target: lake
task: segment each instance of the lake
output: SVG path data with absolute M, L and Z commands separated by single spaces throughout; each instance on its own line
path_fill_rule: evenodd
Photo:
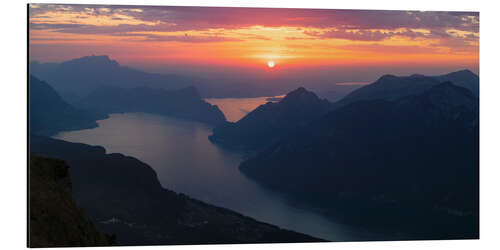
M 283 97 L 286 95 L 279 95 L 281 96 L 267 97 L 245 98 L 210 98 L 204 99 L 208 102 L 219 107 L 219 108 L 225 115 L 227 120 L 231 122 L 236 122 L 248 113 L 256 108 L 260 105 L 264 104 L 269 101 L 268 98 L 273 98 L 273 102 L 278 99 Z
M 243 175 L 238 168 L 239 164 L 243 158 L 241 154 L 224 150 L 213 144 L 208 139 L 212 128 L 204 124 L 163 116 L 141 113 L 127 113 L 123 114 L 113 114 L 107 119 L 98 121 L 98 128 L 59 133 L 55 138 L 70 141 L 103 146 L 108 153 L 120 153 L 135 157 L 151 166 L 156 172 L 163 187 L 182 193 L 211 204 L 231 209 L 264 222 L 332 241 L 360 240 L 374 237 L 371 234 L 336 223 L 311 210 L 304 209 L 295 202 L 291 202 L 283 195 L 269 190 Z

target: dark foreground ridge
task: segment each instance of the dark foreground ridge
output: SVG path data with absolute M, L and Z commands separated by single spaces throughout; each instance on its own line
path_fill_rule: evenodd
M 412 95 L 392 101 L 380 100 L 358 101 L 335 110 L 242 163 L 239 169 L 249 176 L 268 186 L 288 193 L 325 209 L 329 215 L 349 223 L 369 227 L 383 227 L 406 233 L 400 239 L 455 239 L 479 237 L 479 99 L 467 89 L 448 82 L 436 85 L 419 95 Z
M 71 192 L 72 188 L 71 179 L 69 175 L 69 168 L 63 161 L 55 159 L 42 157 L 31 155 L 29 165 L 30 176 L 29 195 L 29 238 L 28 247 L 74 247 L 97 246 L 108 246 L 112 241 L 112 237 L 104 237 L 98 230 L 82 209 L 78 207 L 74 200 Z
M 103 233 L 116 235 L 116 241 L 118 245 L 148 245 L 254 243 L 300 242 L 317 242 L 322 240 L 288 230 L 284 230 L 272 225 L 260 222 L 230 210 L 214 206 L 162 188 L 153 169 L 144 163 L 134 158 L 115 153 L 106 155 L 104 148 L 31 135 L 30 140 L 30 149 L 32 153 L 64 160 L 70 167 L 70 172 L 73 182 L 73 194 L 78 205 L 87 212 L 90 218 Z

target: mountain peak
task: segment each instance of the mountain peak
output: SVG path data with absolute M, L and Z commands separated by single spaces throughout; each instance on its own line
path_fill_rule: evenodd
M 118 62 L 114 60 L 110 59 L 108 55 L 103 55 L 95 56 L 97 55 L 92 55 L 90 56 L 86 56 L 74 59 L 62 63 L 60 64 L 71 65 L 85 65 L 101 67 L 115 67 L 120 66 Z
M 314 93 L 305 89 L 304 87 L 300 87 L 290 92 L 285 96 L 281 102 L 285 103 L 290 102 L 295 102 L 300 101 L 298 102 L 310 101 L 314 101 L 319 100 L 318 96 Z
M 477 75 L 468 69 L 463 69 L 458 71 L 449 73 L 444 76 L 448 76 L 463 77 L 461 78 L 467 77 L 471 78 L 471 77 L 475 78 L 479 77 Z
M 289 92 L 280 102 L 269 102 L 258 107 L 246 115 L 235 123 L 216 127 L 213 134 L 210 138 L 211 141 L 232 148 L 248 150 L 261 150 L 271 145 L 297 128 L 303 126 L 327 113 L 331 109 L 332 104 L 326 100 L 318 98 L 316 94 L 301 87 Z
M 384 81 L 397 79 L 398 78 L 394 75 L 388 74 L 384 74 L 386 75 L 381 76 L 375 83 Z
M 413 78 L 418 78 L 427 77 L 425 75 L 421 74 L 413 74 L 408 77 Z
M 473 72 L 468 69 L 464 69 L 462 70 L 461 70 L 454 72 L 451 73 L 459 73 L 470 74 L 474 74 L 475 75 Z
M 307 92 L 307 91 L 304 87 L 301 87 L 297 88 L 297 89 L 290 92 L 290 93 L 295 92 Z
M 467 69 L 466 69 L 458 71 L 449 73 L 448 74 L 436 77 L 438 79 L 442 82 L 450 81 L 454 84 L 458 86 L 466 88 L 472 92 L 475 96 L 479 96 L 479 76 Z
M 402 97 L 420 94 L 441 83 L 449 81 L 456 85 L 467 89 L 472 92 L 475 96 L 479 96 L 479 77 L 469 70 L 462 70 L 444 75 L 434 76 L 427 76 L 420 74 L 415 74 L 408 76 L 404 76 L 384 75 L 373 83 L 364 86 L 351 92 L 338 102 L 339 105 L 345 105 L 356 101 L 365 100 L 383 99 L 386 100 L 396 100 Z

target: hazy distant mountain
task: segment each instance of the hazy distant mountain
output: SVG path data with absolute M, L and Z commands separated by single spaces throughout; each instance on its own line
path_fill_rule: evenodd
M 30 140 L 30 152 L 39 155 L 61 159 L 68 165 L 72 182 L 73 195 L 78 205 L 85 210 L 88 215 L 101 232 L 116 235 L 117 245 L 193 244 L 224 243 L 262 243 L 285 242 L 308 242 L 321 240 L 303 234 L 281 229 L 275 226 L 260 222 L 227 209 L 213 206 L 163 188 L 160 184 L 154 171 L 151 167 L 135 158 L 116 153 L 106 154 L 104 148 L 31 135 Z M 71 228 L 75 227 L 74 221 L 68 220 L 56 225 L 60 228 L 51 228 L 52 232 L 60 232 L 66 227 Z M 62 219 L 67 217 L 58 217 L 54 219 Z
M 36 77 L 30 76 L 29 85 L 29 116 L 30 132 L 35 134 L 46 135 L 50 135 L 60 131 L 90 128 L 97 126 L 96 119 L 104 118 L 106 116 L 95 113 L 85 111 L 78 109 L 67 103 L 63 100 L 54 89 L 45 82 L 38 79 Z
M 85 109 L 98 111 L 104 113 L 141 112 L 173 116 L 207 123 L 215 125 L 225 121 L 224 115 L 217 106 L 205 102 L 200 96 L 196 88 L 190 87 L 174 90 L 153 89 L 148 87 L 122 88 L 107 86 L 109 87 L 99 87 L 83 99 L 74 105 Z
M 117 61 L 111 59 L 105 55 L 103 56 L 87 56 L 60 63 L 46 63 L 30 62 L 30 73 L 39 78 L 48 81 L 62 96 L 66 100 L 71 103 L 87 95 L 99 87 L 104 86 L 113 86 L 125 88 L 132 88 L 142 86 L 147 86 L 155 88 L 171 89 L 175 89 L 193 84 L 195 80 L 187 77 L 175 75 L 167 75 L 148 73 L 120 65 Z
M 362 100 L 373 100 L 378 99 L 391 100 L 395 100 L 401 97 L 411 95 L 420 94 L 436 85 L 446 81 L 450 81 L 456 85 L 466 88 L 478 97 L 479 93 L 479 77 L 467 69 L 439 76 L 427 76 L 416 74 L 409 76 L 400 77 L 391 75 L 385 75 L 381 77 L 373 83 L 362 87 L 351 92 L 337 103 L 336 104 L 340 106 Z
M 417 234 L 414 238 L 478 238 L 479 152 L 479 100 L 471 91 L 448 82 L 435 85 L 421 94 L 398 98 L 394 94 L 393 101 L 381 100 L 358 101 L 335 110 L 270 147 L 256 156 L 242 163 L 240 169 L 249 176 L 269 186 L 283 191 L 327 209 L 332 214 L 342 214 L 341 218 L 351 223 L 394 227 Z M 409 84 L 409 82 L 396 82 L 395 77 L 385 76 L 372 85 L 382 83 Z M 434 84 L 430 78 L 420 84 Z
M 328 112 L 331 107 L 331 103 L 324 99 L 320 99 L 313 93 L 301 87 L 289 93 L 280 101 L 276 103 L 271 102 L 261 105 L 251 112 L 235 123 L 229 122 L 219 126 L 213 130 L 213 134 L 209 137 L 212 142 L 233 148 L 249 150 L 258 150 L 275 143 L 285 135 L 297 128 L 305 125 L 311 121 L 318 118 Z

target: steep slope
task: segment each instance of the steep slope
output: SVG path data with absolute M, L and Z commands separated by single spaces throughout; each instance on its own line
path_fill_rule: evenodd
M 327 113 L 331 106 L 327 100 L 319 99 L 314 93 L 310 92 L 303 88 L 299 88 L 287 94 L 281 101 L 275 103 L 269 102 L 260 106 L 235 123 L 227 123 L 217 127 L 213 130 L 213 134 L 209 138 L 212 142 L 232 148 L 251 150 L 259 150 L 274 143 L 295 129 L 305 125 L 309 122 Z
M 333 216 L 341 216 L 343 220 L 364 225 L 394 227 L 419 235 L 405 239 L 430 238 L 478 238 L 479 134 L 478 98 L 469 91 L 448 82 L 437 85 L 421 94 L 401 98 L 394 101 L 377 100 L 356 102 L 333 111 L 321 119 L 307 126 L 294 135 L 284 139 L 256 156 L 242 163 L 239 168 L 249 176 L 269 186 L 286 192 L 324 208 Z
M 33 76 L 30 76 L 29 87 L 29 112 L 30 132 L 35 134 L 46 135 L 50 135 L 60 131 L 90 128 L 97 126 L 96 119 L 104 118 L 105 116 L 101 114 L 93 113 L 80 110 L 67 103 L 60 97 L 56 91 L 45 82 L 40 80 Z
M 400 77 L 386 74 L 373 83 L 355 90 L 336 103 L 336 106 L 341 106 L 358 101 L 365 100 L 373 100 L 378 99 L 389 100 L 395 100 L 404 96 L 420 94 L 436 85 L 446 81 L 451 81 L 456 85 L 466 88 L 472 92 L 475 96 L 479 96 L 479 77 L 467 69 L 439 76 L 427 76 L 416 74 L 409 76 Z
M 63 161 L 55 159 L 42 157 L 31 155 L 29 163 L 29 238 L 28 247 L 64 247 L 105 246 L 110 244 L 107 238 L 100 234 L 95 226 L 87 216 L 84 210 L 78 207 L 73 198 L 71 192 L 72 186 L 68 167 Z
M 71 166 L 70 171 L 73 182 L 73 195 L 80 206 L 88 212 L 89 216 L 103 233 L 116 234 L 117 245 L 185 244 L 289 242 L 321 241 L 318 239 L 263 223 L 226 209 L 213 206 L 170 191 L 162 188 L 152 168 L 139 160 L 119 154 L 106 154 L 104 148 L 69 142 L 31 135 L 30 140 L 30 151 L 37 154 L 62 159 Z
M 75 104 L 79 107 L 90 110 L 96 110 L 103 113 L 142 112 L 173 116 L 203 122 L 215 125 L 225 121 L 224 115 L 217 106 L 205 102 L 200 96 L 196 88 L 192 87 L 183 88 L 178 90 L 171 90 L 155 89 L 147 87 L 140 87 L 127 89 L 107 86 L 109 87 L 100 87 L 94 91 L 84 99 Z

